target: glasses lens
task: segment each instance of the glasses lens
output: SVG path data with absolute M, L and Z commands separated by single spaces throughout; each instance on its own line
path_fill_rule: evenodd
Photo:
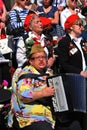
M 44 60 L 48 58 L 45 56 L 39 56 L 37 57 L 33 57 L 30 59 L 34 60 L 38 60 L 43 59 Z
M 27 0 L 19 0 L 22 1 L 29 1 Z
M 83 26 L 82 23 L 77 23 L 79 24 L 75 24 L 73 25 L 78 25 L 79 27 Z
M 73 2 L 78 2 L 78 0 L 70 0 Z
M 81 28 L 82 24 L 81 23 L 78 24 Z

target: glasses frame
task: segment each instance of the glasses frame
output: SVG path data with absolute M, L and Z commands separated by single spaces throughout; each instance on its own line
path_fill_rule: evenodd
M 72 24 L 74 25 L 78 25 L 79 27 L 83 26 L 82 23 L 78 23 L 76 24 Z
M 31 60 L 40 60 L 41 59 L 46 60 L 47 58 L 47 56 L 39 56 L 35 57 L 31 57 Z
M 78 0 L 70 0 L 73 2 L 78 2 Z
M 30 0 L 19 0 L 22 2 L 26 1 L 27 2 Z

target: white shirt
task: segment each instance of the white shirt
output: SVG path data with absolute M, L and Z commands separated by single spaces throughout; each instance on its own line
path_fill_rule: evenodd
M 42 44 L 40 45 L 44 47 L 45 45 L 44 39 L 47 37 L 43 34 L 42 34 L 40 39 L 38 40 L 36 40 Z M 30 31 L 28 34 L 30 39 L 32 38 L 36 38 L 34 37 L 38 38 Z M 48 49 L 45 47 L 44 49 L 47 55 L 48 55 Z
M 82 59 L 83 70 L 84 72 L 86 68 L 86 64 L 83 52 L 81 46 L 80 41 L 81 43 L 82 38 L 80 38 L 82 37 L 78 38 L 78 40 L 73 40 L 76 45 L 79 49 L 81 53 Z M 70 34 L 71 39 L 73 39 L 73 38 Z
M 24 41 L 22 37 L 20 37 L 17 44 L 17 51 L 16 56 L 18 67 L 21 67 L 27 59 L 26 54 L 26 50 Z M 42 34 L 40 39 L 38 40 L 37 41 L 41 43 L 42 46 L 45 46 L 45 42 L 44 41 L 45 36 L 46 35 Z M 31 39 L 37 37 L 31 32 L 29 32 L 28 35 L 29 37 L 27 38 Z M 48 55 L 48 49 L 45 47 L 44 49 L 47 55 Z

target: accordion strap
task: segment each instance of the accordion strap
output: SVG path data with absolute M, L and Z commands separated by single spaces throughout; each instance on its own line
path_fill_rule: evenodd
M 38 77 L 45 76 L 49 76 L 49 74 L 35 74 L 29 73 L 27 74 L 23 74 L 23 75 L 19 77 L 18 81 L 25 78 L 32 78 L 40 80 Z

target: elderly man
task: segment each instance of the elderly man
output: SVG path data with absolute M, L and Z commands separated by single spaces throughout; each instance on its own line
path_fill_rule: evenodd
M 19 128 L 23 130 L 45 130 L 53 130 L 54 128 L 55 121 L 52 116 L 51 107 L 51 103 L 50 96 L 53 96 L 54 94 L 54 88 L 53 86 L 49 87 L 47 87 L 46 80 L 47 75 L 50 74 L 48 75 L 52 74 L 52 71 L 49 71 L 47 68 L 47 55 L 43 48 L 40 44 L 34 44 L 31 48 L 31 50 L 28 56 L 29 60 L 29 65 L 25 66 L 22 71 L 18 74 L 18 81 L 13 86 L 13 93 L 12 100 L 11 111 L 9 115 L 9 119 L 10 119 L 8 122 L 9 127 L 13 126 L 14 129 L 14 130 L 18 130 Z M 11 123 L 11 117 L 14 115 L 13 125 Z

